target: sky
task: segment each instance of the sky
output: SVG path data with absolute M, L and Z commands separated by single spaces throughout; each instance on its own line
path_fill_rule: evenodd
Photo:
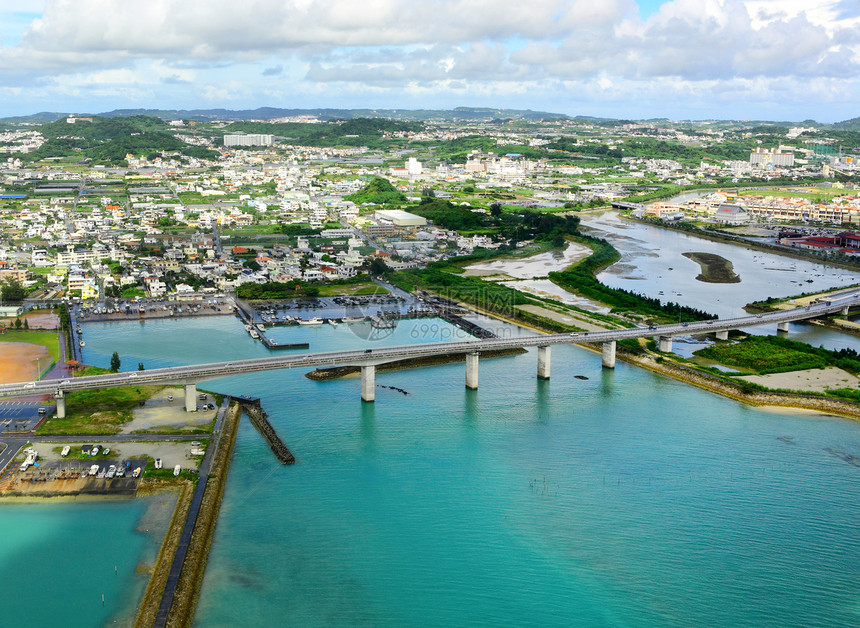
M 0 117 L 44 112 L 97 113 L 122 108 L 179 109 L 205 108 L 252 109 L 257 107 L 414 109 L 465 106 L 526 109 L 611 118 L 742 119 L 834 122 L 860 116 L 860 0 L 288 0 L 0 0 Z

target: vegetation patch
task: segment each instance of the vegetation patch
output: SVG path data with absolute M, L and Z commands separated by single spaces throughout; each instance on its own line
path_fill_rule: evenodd
M 365 282 L 338 284 L 325 284 L 320 286 L 318 296 L 325 297 L 346 295 L 347 296 L 385 294 L 390 293 L 387 289 L 372 282 L 366 281 Z
M 38 434 L 113 434 L 118 432 L 121 425 L 131 420 L 133 409 L 163 389 L 165 386 L 136 386 L 98 389 L 72 392 L 66 395 L 67 416 L 62 419 L 52 415 L 38 430 Z
M 367 204 L 384 205 L 399 205 L 406 202 L 406 197 L 394 188 L 392 184 L 386 179 L 381 177 L 375 177 L 361 190 L 345 198 L 359 205 Z
M 716 254 L 700 252 L 684 252 L 683 256 L 699 264 L 702 272 L 695 278 L 699 281 L 709 283 L 738 283 L 742 280 L 738 275 L 733 272 L 733 266 L 730 261 Z
M 750 370 L 760 374 L 776 373 L 836 366 L 852 373 L 860 373 L 860 356 L 854 349 L 844 349 L 833 351 L 822 348 L 815 348 L 803 343 L 775 336 L 749 336 L 732 344 L 722 343 L 696 351 L 694 355 L 713 360 L 724 365 Z
M 319 287 L 297 280 L 296 281 L 287 283 L 281 282 L 269 282 L 261 284 L 251 283 L 245 283 L 238 287 L 236 291 L 237 297 L 248 300 L 268 300 L 298 297 L 314 297 L 319 295 Z
M 597 280 L 596 275 L 604 268 L 619 260 L 621 256 L 614 247 L 603 239 L 585 235 L 580 235 L 572 239 L 593 248 L 594 254 L 563 271 L 550 273 L 548 278 L 561 287 L 612 307 L 613 312 L 629 311 L 651 317 L 685 321 L 695 321 L 715 318 L 713 315 L 698 309 L 672 302 L 662 303 L 659 299 L 645 296 L 632 291 L 605 286 Z

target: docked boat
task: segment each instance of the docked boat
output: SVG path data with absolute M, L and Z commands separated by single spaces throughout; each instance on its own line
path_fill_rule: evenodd
M 343 323 L 346 323 L 361 322 L 365 320 L 365 317 L 353 317 L 347 316 L 349 317 L 344 317 L 341 319 Z
M 331 318 L 327 320 L 328 323 L 333 326 L 337 326 L 338 325 L 338 321 L 335 319 Z
M 314 326 L 321 325 L 324 323 L 323 319 L 318 317 L 314 317 L 306 321 L 302 319 L 298 321 L 300 325 L 310 325 Z
M 260 337 L 259 333 L 256 330 L 252 329 L 249 332 L 250 336 L 254 339 L 259 339 Z
M 81 347 L 85 347 L 85 341 L 81 340 L 79 343 L 80 348 Z

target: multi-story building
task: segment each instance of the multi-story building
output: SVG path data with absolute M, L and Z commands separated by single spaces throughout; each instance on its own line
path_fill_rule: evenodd
M 274 136 L 270 134 L 231 134 L 223 136 L 224 147 L 245 146 L 270 146 L 273 144 Z

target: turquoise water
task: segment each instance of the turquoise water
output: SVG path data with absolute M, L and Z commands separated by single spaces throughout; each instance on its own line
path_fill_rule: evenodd
M 149 578 L 135 572 L 141 558 L 153 558 L 161 539 L 161 533 L 156 540 L 138 527 L 151 499 L 136 500 L 21 503 L 4 503 L 0 508 L 0 570 L 5 576 L 4 585 L 0 590 L 1 626 L 42 626 L 87 627 L 105 625 L 131 625 L 133 614 Z
M 574 347 L 553 347 L 552 380 L 536 381 L 536 354 L 481 361 L 480 390 L 466 391 L 462 363 L 376 375 L 378 384 L 400 387 L 409 395 L 379 387 L 375 404 L 360 403 L 358 378 L 312 383 L 299 371 L 280 371 L 220 380 L 202 385 L 220 391 L 260 396 L 275 428 L 299 460 L 295 466 L 281 467 L 250 425 L 242 423 L 195 625 L 396 626 L 412 625 L 655 626 L 824 626 L 860 624 L 860 470 L 825 449 L 860 456 L 860 423 L 829 417 L 757 410 L 624 364 L 611 371 L 600 369 L 600 356 Z M 106 365 L 113 350 L 119 352 L 125 368 L 266 355 L 231 317 L 198 320 L 86 325 L 85 362 Z M 453 332 L 444 322 L 424 326 L 404 321 L 392 336 L 371 344 L 345 327 L 281 328 L 271 333 L 280 342 L 310 341 L 311 351 L 437 340 Z

